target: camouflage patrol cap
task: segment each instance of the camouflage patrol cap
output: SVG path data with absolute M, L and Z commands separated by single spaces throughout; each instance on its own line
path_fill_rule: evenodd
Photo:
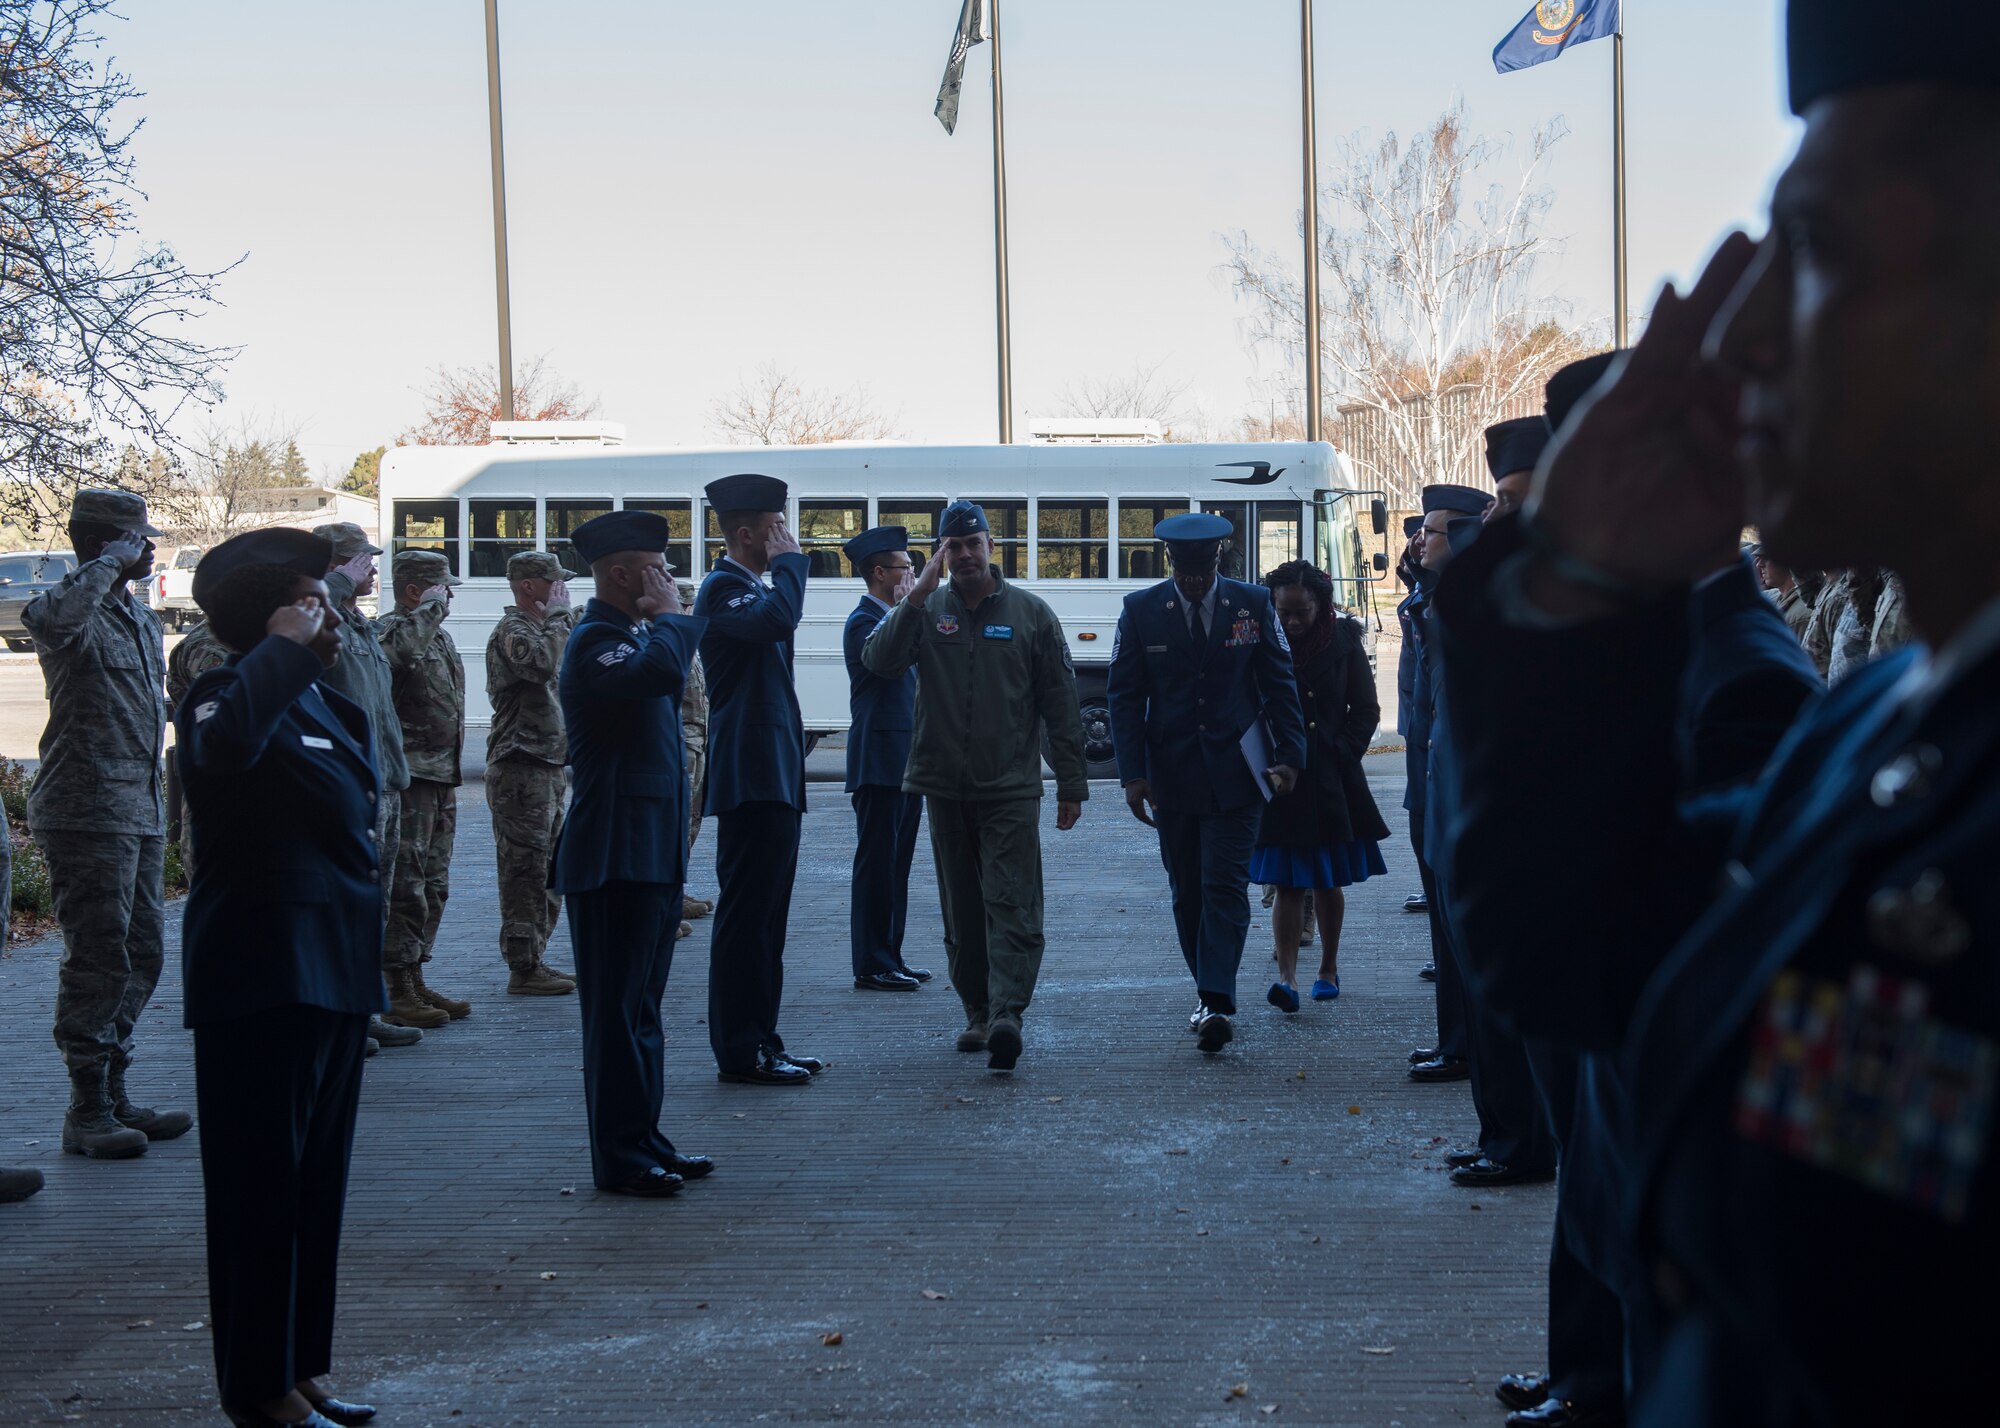
M 311 533 L 331 541 L 333 548 L 333 559 L 337 564 L 346 562 L 364 553 L 379 555 L 383 550 L 371 541 L 362 527 L 352 522 L 336 522 L 313 527 Z
M 506 577 L 511 581 L 530 579 L 540 579 L 558 581 L 566 579 L 567 573 L 555 555 L 545 551 L 525 551 L 515 553 L 509 558 L 506 568 Z
M 69 519 L 72 524 L 94 524 L 150 536 L 159 536 L 164 533 L 148 523 L 145 499 L 138 494 L 115 488 L 87 488 L 77 491 L 73 499 Z
M 392 565 L 393 578 L 398 587 L 408 584 L 457 586 L 463 582 L 451 573 L 449 564 L 444 554 L 434 549 L 404 549 L 395 554 Z

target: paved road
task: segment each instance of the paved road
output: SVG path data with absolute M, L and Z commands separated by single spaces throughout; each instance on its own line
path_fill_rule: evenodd
M 944 984 L 894 997 L 851 992 L 844 948 L 851 820 L 837 788 L 814 787 L 793 921 L 784 1030 L 793 1047 L 835 1063 L 810 1089 L 778 1092 L 715 1083 L 703 1023 L 708 923 L 683 948 L 667 998 L 670 1131 L 722 1168 L 670 1204 L 637 1203 L 594 1194 L 587 1179 L 575 1002 L 501 996 L 490 830 L 472 785 L 433 982 L 476 1002 L 472 1018 L 370 1062 L 348 1206 L 336 1386 L 384 1406 L 383 1424 L 902 1423 L 1499 1424 L 1494 1377 L 1540 1363 L 1549 1189 L 1468 1193 L 1448 1185 L 1437 1156 L 1472 1124 L 1464 1087 L 1409 1084 L 1400 1062 L 1431 1028 L 1420 920 L 1398 910 L 1415 874 L 1404 843 L 1387 848 L 1392 873 L 1353 897 L 1341 1000 L 1284 1020 L 1255 997 L 1268 966 L 1265 917 L 1253 931 L 1239 1041 L 1205 1063 L 1183 1029 L 1190 991 L 1172 944 L 1155 848 L 1103 785 L 1076 832 L 1057 835 L 1045 803 L 1051 944 L 1019 1074 L 1000 1078 L 952 1049 L 958 1009 Z M 29 1203 L 0 1208 L 0 1423 L 146 1424 L 215 1421 L 194 1138 L 161 1146 L 140 1162 L 93 1164 L 57 1151 L 64 1079 L 47 1031 L 57 946 L 45 939 L 0 959 L 0 1159 L 41 1166 L 50 1187 Z M 192 1104 L 189 1040 L 180 1027 L 177 955 L 142 1031 L 136 1081 L 154 1103 Z M 928 849 L 920 850 L 912 915 L 914 959 L 943 969 Z M 1370 770 L 1385 812 L 1399 793 L 1393 759 Z M 713 889 L 708 835 L 697 848 L 697 885 Z

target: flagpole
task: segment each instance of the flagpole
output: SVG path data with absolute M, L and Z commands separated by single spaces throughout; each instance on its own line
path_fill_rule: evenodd
M 1304 435 L 1309 442 L 1322 440 L 1322 423 L 1319 280 L 1317 245 L 1318 234 L 1315 89 L 1313 23 L 1313 0 L 1301 0 L 1303 203 L 1306 410 Z
M 1622 22 L 1624 10 L 1620 5 L 1618 29 L 1614 33 L 1614 106 L 1613 129 L 1614 157 L 1614 202 L 1613 225 L 1614 255 L 1614 306 L 1615 348 L 1627 347 L 1629 335 L 1627 295 L 1628 288 L 1626 207 L 1625 101 Z
M 1004 118 L 999 11 L 999 0 L 988 0 L 991 35 L 996 288 L 999 443 L 1012 444 L 1010 307 L 1008 273 L 1006 186 L 1004 147 Z
M 485 0 L 491 177 L 493 200 L 499 354 L 500 420 L 514 421 L 514 398 L 511 353 L 511 331 L 508 252 L 501 108 L 497 0 Z

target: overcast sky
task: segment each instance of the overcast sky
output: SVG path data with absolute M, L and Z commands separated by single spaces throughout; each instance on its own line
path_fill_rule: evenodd
M 995 437 L 988 60 L 975 49 L 956 138 L 930 114 L 960 0 L 500 0 L 516 354 L 543 354 L 644 444 L 705 441 L 707 404 L 769 358 L 812 386 L 865 386 L 916 441 L 989 441 Z M 313 466 L 338 465 L 413 423 L 428 368 L 494 360 L 495 340 L 482 0 L 345 0 L 339 5 L 272 4 L 270 0 L 129 0 L 110 47 L 146 94 L 138 153 L 146 230 L 200 265 L 242 258 L 203 334 L 245 348 L 229 372 L 227 418 L 298 426 Z M 1221 268 L 1231 232 L 1292 252 L 1299 204 L 1298 5 L 1292 0 L 1009 0 L 1003 5 L 1017 415 L 1051 411 L 1063 385 L 1155 365 L 1219 424 L 1264 401 L 1275 356 L 1253 352 Z M 1526 72 L 1496 77 L 1488 55 L 1527 0 L 1319 1 L 1318 104 L 1323 163 L 1345 135 L 1416 131 L 1461 95 L 1479 132 L 1519 140 L 1557 115 L 1570 127 L 1546 174 L 1558 198 L 1548 225 L 1566 244 L 1546 283 L 1581 319 L 1609 317 L 1611 43 L 1591 43 Z M 1796 135 L 1782 102 L 1779 0 L 1626 0 L 1631 246 L 1635 310 L 1663 278 L 1687 275 L 1729 225 L 1757 224 L 1772 179 Z

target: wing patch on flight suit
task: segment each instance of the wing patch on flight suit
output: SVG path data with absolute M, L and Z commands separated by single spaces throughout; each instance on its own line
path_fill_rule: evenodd
M 958 622 L 955 616 L 947 614 L 939 617 L 935 624 L 936 631 L 942 635 L 948 636 L 955 635 L 959 628 Z
M 1929 989 L 1924 984 L 1891 978 L 1863 965 L 1844 986 L 1788 970 L 1775 980 L 1763 1001 L 1753 1033 L 1751 1059 L 1738 1093 L 1734 1124 L 1739 1135 L 1856 1182 L 1955 1225 L 1964 1218 L 1991 1131 L 1996 1081 L 2000 1081 L 2000 1044 L 1928 1016 Z

